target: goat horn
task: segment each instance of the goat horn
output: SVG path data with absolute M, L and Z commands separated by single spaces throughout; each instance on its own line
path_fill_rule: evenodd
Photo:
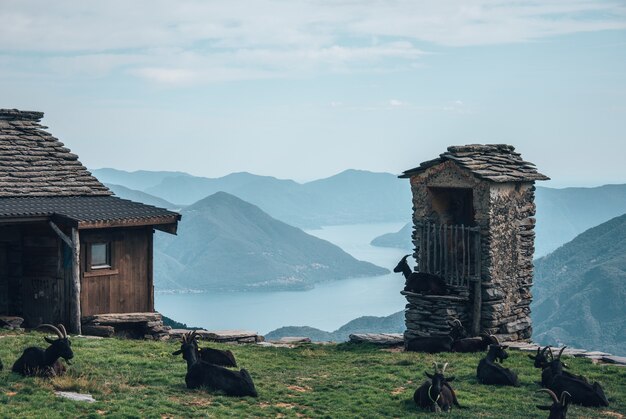
M 454 319 L 452 322 L 452 324 L 457 324 L 462 327 L 462 324 L 459 319 Z
M 446 362 L 443 367 L 441 373 L 442 374 L 444 374 L 447 366 L 448 366 L 448 363 Z
M 403 261 L 407 261 L 406 260 L 410 255 L 411 254 L 406 254 L 408 255 L 403 256 L 401 260 Z
M 191 332 L 186 332 L 182 337 L 182 343 L 189 343 Z
M 559 361 L 563 352 L 567 346 L 563 346 L 560 351 L 558 355 L 558 358 L 557 358 Z
M 561 398 L 560 403 L 563 405 L 565 399 L 565 395 L 567 395 L 570 399 L 572 398 L 571 394 L 567 391 L 563 391 L 561 394 Z
M 38 326 L 37 329 L 46 328 L 47 328 L 53 331 L 57 334 L 58 337 L 62 339 L 64 337 L 59 329 L 55 326 L 51 324 L 42 324 Z
M 552 353 L 552 348 L 549 346 L 546 347 L 548 348 L 551 360 L 554 360 L 553 351 Z
M 537 392 L 545 392 L 549 394 L 553 400 L 554 402 L 559 403 L 558 397 L 556 395 L 552 390 L 546 388 L 542 388 L 542 389 L 537 390 Z
M 198 338 L 197 331 L 195 330 L 193 330 L 190 335 L 190 341 L 194 341 L 193 340 Z
M 437 362 L 435 362 L 437 361 L 433 362 L 434 370 L 435 373 L 438 373 L 439 371 L 439 367 Z
M 63 334 L 63 337 L 65 338 L 69 337 L 68 336 L 67 332 L 63 324 L 59 324 L 58 327 Z
M 488 335 L 495 341 L 497 345 L 500 345 L 499 339 L 494 335 L 492 334 Z

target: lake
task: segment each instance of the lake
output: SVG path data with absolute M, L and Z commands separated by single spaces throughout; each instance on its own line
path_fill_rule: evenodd
M 404 309 L 406 300 L 400 293 L 404 285 L 404 278 L 399 274 L 392 273 L 384 276 L 356 278 L 317 284 L 313 290 L 299 291 L 222 293 L 217 292 L 194 294 L 155 294 L 156 310 L 177 321 L 193 326 L 214 330 L 231 329 L 253 330 L 263 334 L 282 326 L 309 326 L 332 332 L 349 321 L 364 315 L 386 316 Z M 379 223 L 370 224 L 331 226 L 305 232 L 336 244 L 357 259 L 368 261 L 391 270 L 405 253 L 400 249 L 374 247 L 369 244 L 373 238 L 385 233 L 398 231 L 405 223 Z

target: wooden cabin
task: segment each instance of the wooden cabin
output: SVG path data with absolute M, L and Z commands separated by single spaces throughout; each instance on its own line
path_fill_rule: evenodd
M 477 145 L 451 146 L 440 156 L 404 173 L 400 177 L 409 178 L 413 197 L 413 211 L 416 270 L 441 276 L 445 279 L 450 293 L 443 296 L 426 295 L 403 292 L 407 299 L 405 339 L 410 339 L 417 336 L 444 335 L 449 332 L 448 321 L 457 318 L 475 335 L 483 332 L 504 335 L 511 340 L 522 340 L 530 338 L 532 331 L 530 316 L 531 288 L 533 279 L 534 227 L 535 222 L 534 181 L 550 179 L 538 172 L 533 164 L 523 160 L 513 146 L 502 144 Z
M 0 315 L 23 317 L 25 327 L 35 327 L 42 323 L 69 324 L 73 333 L 81 333 L 81 317 L 107 313 L 154 312 L 153 269 L 153 234 L 155 229 L 175 234 L 181 215 L 164 209 L 114 197 L 110 190 L 89 173 L 74 154 L 40 125 L 44 113 L 0 108 Z

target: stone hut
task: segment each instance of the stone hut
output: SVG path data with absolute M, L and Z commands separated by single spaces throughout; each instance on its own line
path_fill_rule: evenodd
M 0 108 L 0 316 L 24 319 L 25 327 L 35 327 L 42 323 L 68 323 L 72 332 L 81 333 L 83 321 L 92 321 L 93 315 L 110 314 L 145 313 L 141 318 L 151 331 L 161 333 L 160 316 L 154 312 L 153 267 L 153 234 L 155 229 L 175 234 L 180 214 L 160 208 L 115 197 L 108 188 L 91 175 L 74 154 L 40 125 L 44 113 Z
M 534 229 L 535 222 L 534 181 L 550 179 L 538 172 L 533 164 L 523 160 L 513 146 L 501 144 L 452 146 L 436 159 L 424 162 L 418 167 L 406 171 L 399 177 L 409 178 L 413 197 L 413 241 L 415 249 L 416 270 L 445 277 L 450 293 L 442 296 L 401 292 L 407 297 L 405 341 L 418 336 L 445 335 L 449 333 L 448 321 L 459 319 L 474 336 L 484 332 L 502 335 L 511 340 L 523 340 L 531 337 L 532 329 L 530 316 L 531 290 L 533 277 Z

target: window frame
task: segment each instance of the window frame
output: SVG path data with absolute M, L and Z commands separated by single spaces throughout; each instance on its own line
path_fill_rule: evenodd
M 113 261 L 113 247 L 111 241 L 101 240 L 103 241 L 97 241 L 91 242 L 87 244 L 86 261 L 86 267 L 88 272 L 108 270 L 114 270 Z M 105 256 L 106 262 L 103 264 L 93 265 L 93 246 L 98 245 L 105 245 L 106 256 Z

